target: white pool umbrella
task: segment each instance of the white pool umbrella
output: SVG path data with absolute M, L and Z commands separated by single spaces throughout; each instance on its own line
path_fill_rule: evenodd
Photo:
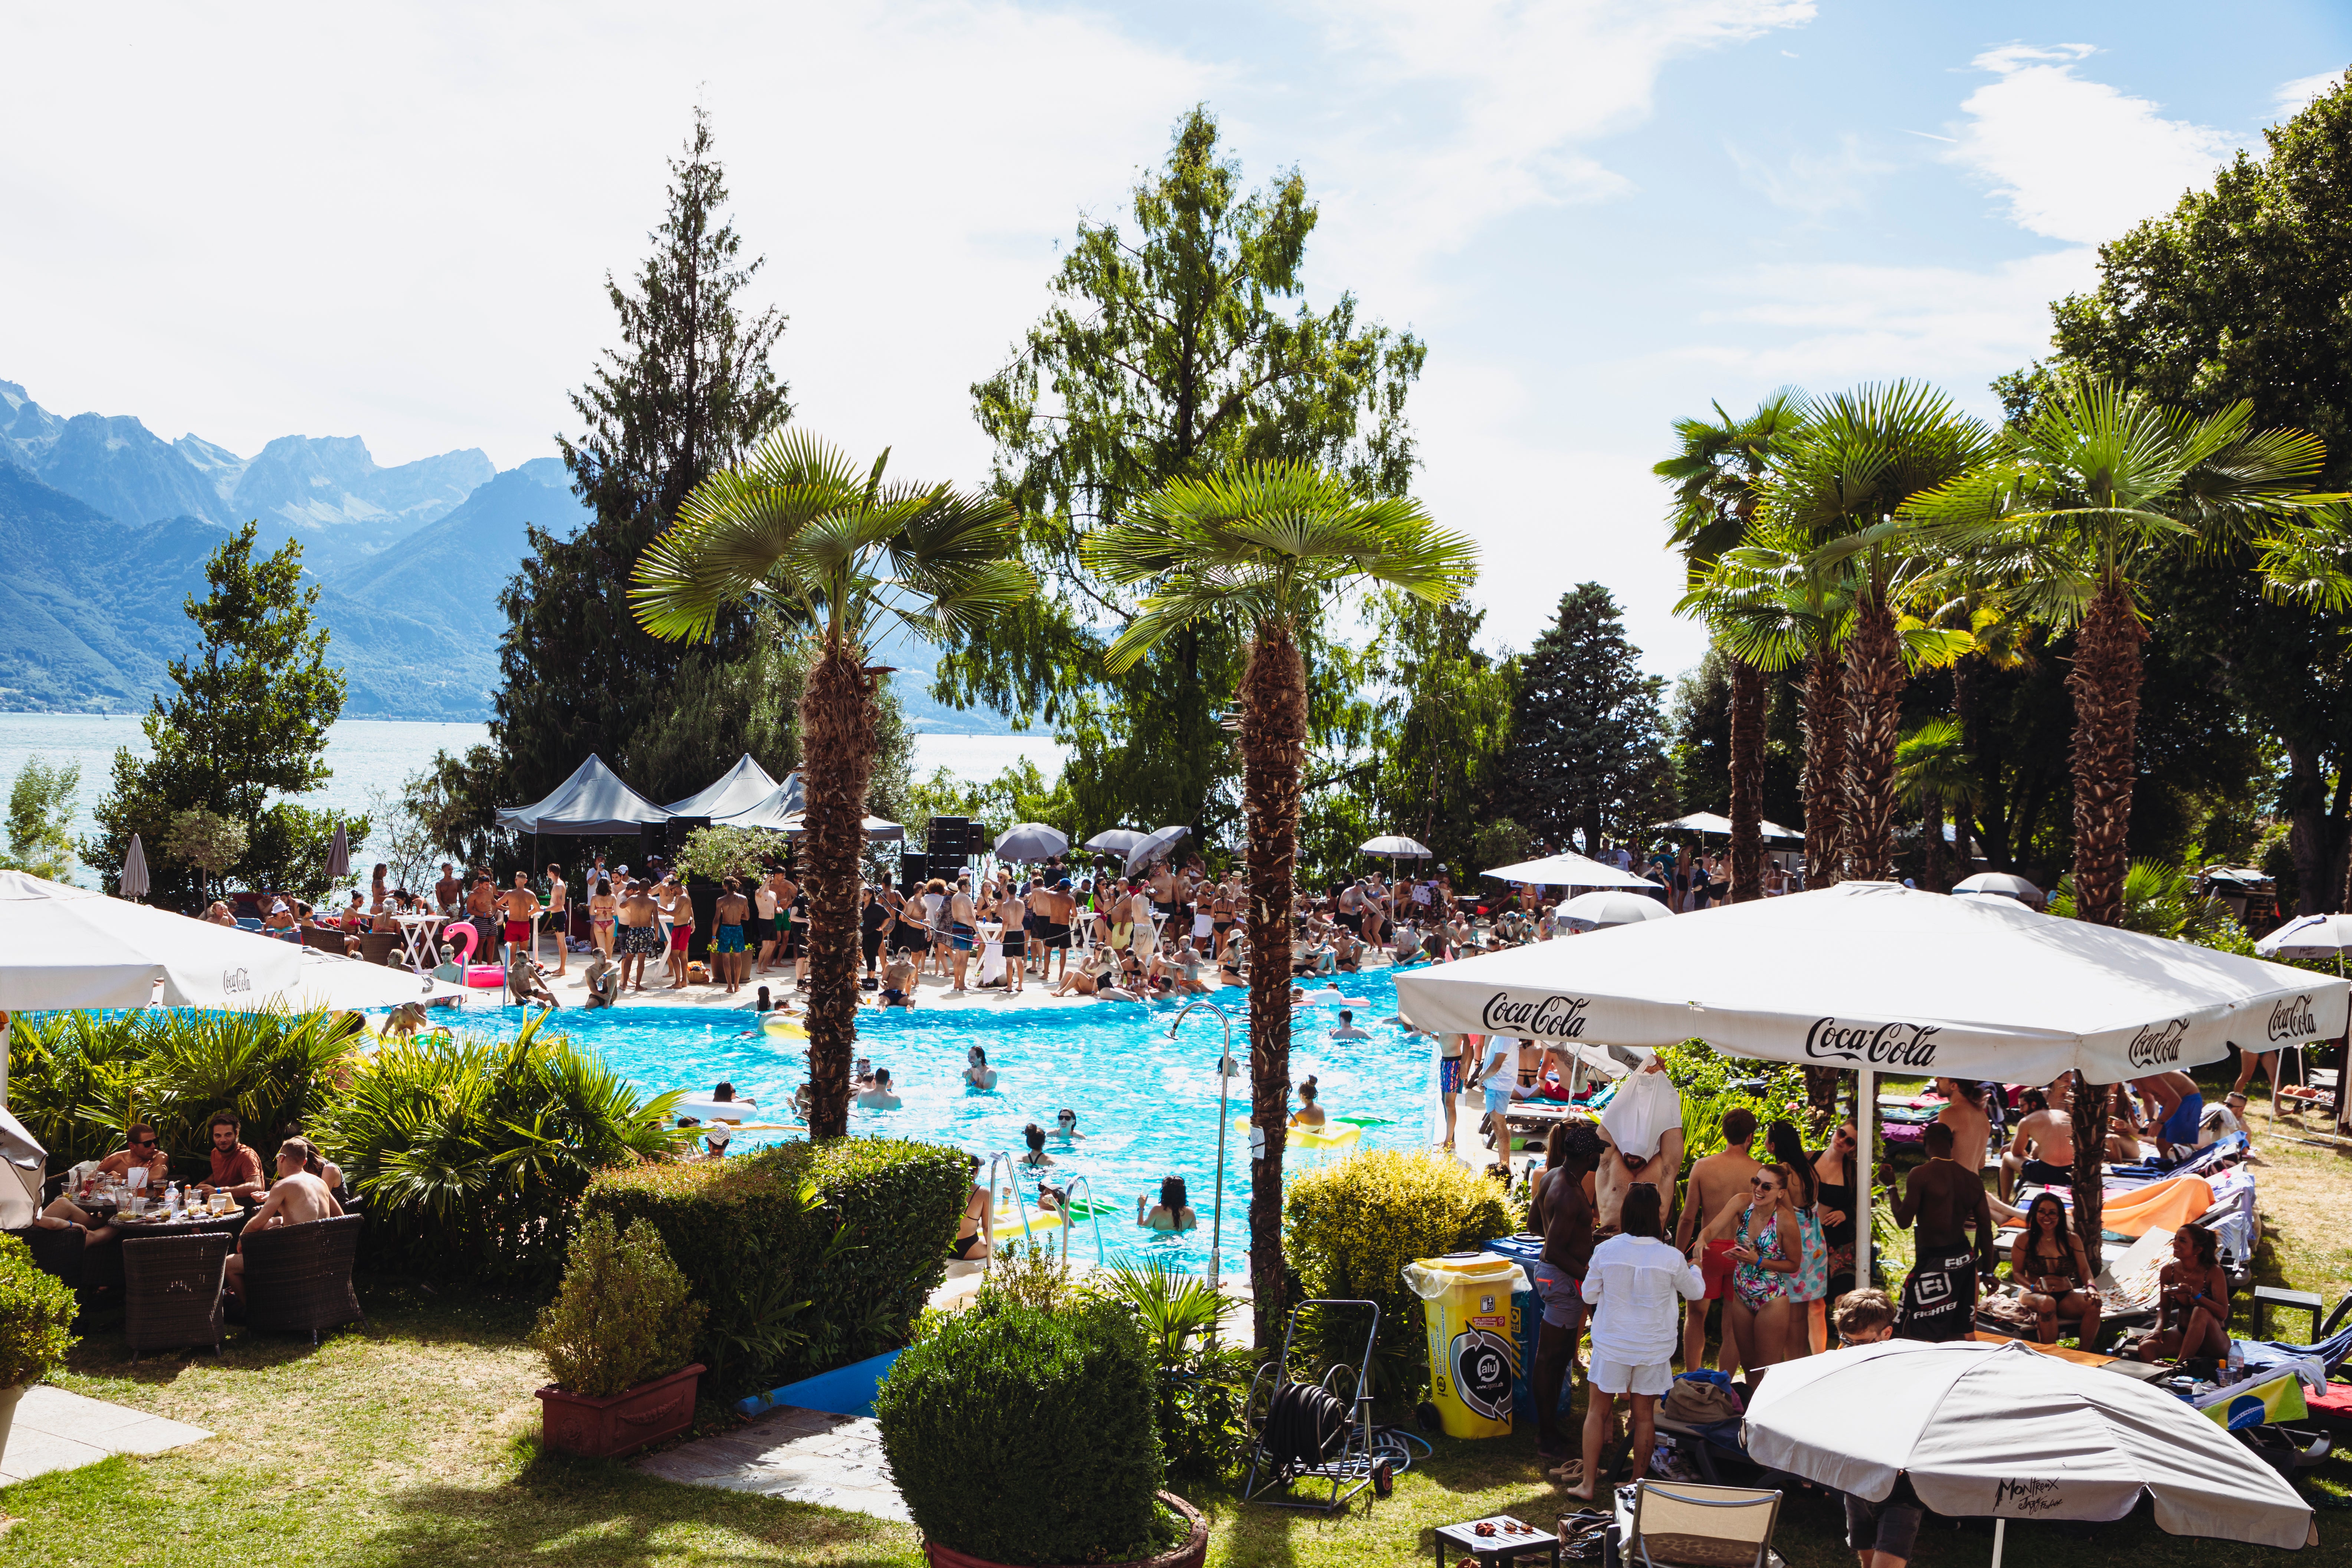
M 119 891 L 123 899 L 135 900 L 144 899 L 150 892 L 150 878 L 141 837 L 135 831 L 129 841 L 119 879 Z
M 1361 846 L 1360 853 L 1392 858 L 1433 858 L 1433 851 L 1411 837 L 1398 835 L 1378 837 Z
M 351 876 L 350 853 L 346 826 L 339 821 L 334 829 L 327 855 L 324 871 L 325 878 L 331 883 Z
M 1016 863 L 1044 861 L 1066 853 L 1069 846 L 1068 836 L 1049 826 L 1036 823 L 1020 823 L 1000 835 L 992 846 L 994 855 L 999 860 Z
M 2015 899 L 2038 909 L 2046 901 L 2042 890 L 2027 879 L 2012 874 L 1989 871 L 1975 874 L 1956 884 L 1951 891 L 1959 895 L 1993 895 Z
M 244 1007 L 263 997 L 289 992 L 299 987 L 301 950 L 299 945 L 18 873 L 0 870 L 0 1011 L 143 1007 L 150 1005 Z
M 1595 890 L 1568 900 L 1556 906 L 1555 914 L 1583 930 L 1620 926 L 1668 918 L 1672 912 L 1658 900 L 1636 893 L 1619 890 Z
M 2346 953 L 2352 952 L 2352 912 L 2301 916 L 2275 929 L 2255 942 L 2255 952 L 2264 957 L 2315 959 L 2335 958 L 2340 965 Z
M 1995 1518 L 1997 1564 L 2008 1518 L 2117 1521 L 2147 1494 L 2158 1525 L 2168 1532 L 2295 1550 L 2311 1539 L 2312 1510 L 2294 1490 L 2224 1429 L 2173 1395 L 2131 1378 L 2041 1353 L 2021 1343 L 1887 1342 L 1781 1363 L 1772 1367 L 1747 1409 L 1744 1447 L 1753 1461 L 1869 1500 L 1885 1500 L 1904 1474 L 1925 1507 L 1943 1516 Z
M 1129 850 L 1124 866 L 1125 874 L 1131 875 L 1146 864 L 1161 856 L 1189 834 L 1189 826 L 1170 826 L 1161 827 L 1146 836 Z
M 1483 871 L 1482 876 L 1517 884 L 1598 888 L 1654 888 L 1658 883 L 1572 851 Z
M 1085 842 L 1082 847 L 1087 850 L 1097 853 L 1126 855 L 1149 836 L 1135 829 L 1113 828 L 1101 831 Z
M 1693 832 L 1704 835 L 1729 837 L 1733 826 L 1727 817 L 1719 814 L 1701 812 L 1654 825 L 1659 830 Z M 1803 835 L 1792 832 L 1768 819 L 1759 819 L 1760 836 L 1765 838 L 1801 841 Z

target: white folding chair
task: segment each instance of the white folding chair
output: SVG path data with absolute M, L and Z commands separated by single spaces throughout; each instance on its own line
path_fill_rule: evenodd
M 1619 1562 L 1641 1563 L 1642 1568 L 1767 1568 L 1780 1561 L 1770 1548 L 1782 1493 L 1777 1490 L 1643 1479 L 1618 1493 Z

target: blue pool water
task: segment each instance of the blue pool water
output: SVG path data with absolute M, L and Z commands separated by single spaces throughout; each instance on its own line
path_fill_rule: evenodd
M 894 1111 L 851 1108 L 851 1131 L 953 1143 L 981 1156 L 1024 1152 L 1023 1127 L 1033 1121 L 1052 1133 L 1059 1108 L 1075 1109 L 1082 1138 L 1069 1146 L 1049 1136 L 1055 1179 L 1082 1173 L 1095 1199 L 1117 1211 L 1099 1219 L 1104 1254 L 1198 1273 L 1205 1268 L 1213 1221 L 1221 1030 L 1206 1008 L 1194 1011 L 1173 1045 L 1166 1037 L 1176 1005 L 1100 1003 L 1075 1008 L 993 1013 L 980 1007 L 860 1014 L 859 1052 L 890 1071 L 904 1104 Z M 722 1079 L 765 1107 L 785 1109 L 806 1073 L 803 1042 L 765 1035 L 750 1014 L 684 1009 L 562 1010 L 552 1023 L 645 1090 L 706 1094 Z M 1394 1024 L 1395 987 L 1385 973 L 1340 977 L 1346 995 L 1366 999 L 1355 1019 L 1372 1037 L 1354 1044 L 1330 1041 L 1338 1008 L 1310 1005 L 1295 1016 L 1292 1081 L 1316 1074 L 1320 1102 L 1330 1115 L 1384 1119 L 1389 1125 L 1363 1127 L 1357 1148 L 1411 1148 L 1422 1142 L 1431 1087 L 1430 1045 Z M 1250 1184 L 1246 1131 L 1229 1123 L 1223 1205 L 1223 1272 L 1244 1271 Z M 1165 1174 L 1182 1176 L 1201 1224 L 1196 1234 L 1158 1237 L 1134 1225 L 1137 1194 L 1155 1194 Z M 1231 1081 L 1230 1119 L 1249 1113 L 1244 992 L 1229 988 L 1241 1075 Z M 961 1081 L 969 1047 L 978 1045 L 1000 1076 L 994 1091 L 971 1090 Z M 1339 1155 L 1293 1145 L 1286 1162 L 1293 1170 Z M 1081 1222 L 1074 1258 L 1093 1260 L 1094 1229 Z

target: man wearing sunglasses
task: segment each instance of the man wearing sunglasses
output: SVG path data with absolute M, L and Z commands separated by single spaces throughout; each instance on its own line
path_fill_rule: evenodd
M 170 1158 L 161 1150 L 158 1133 L 151 1124 L 138 1123 L 129 1130 L 127 1147 L 100 1160 L 93 1175 L 121 1177 L 132 1191 L 160 1196 L 169 1178 Z M 44 1210 L 38 1219 L 45 1228 L 61 1228 L 68 1223 L 85 1226 L 85 1244 L 93 1245 L 115 1240 L 120 1232 L 79 1206 L 69 1195 L 62 1194 Z

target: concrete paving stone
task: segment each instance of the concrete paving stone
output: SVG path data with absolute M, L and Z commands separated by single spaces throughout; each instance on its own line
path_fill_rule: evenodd
M 109 1458 L 111 1450 L 93 1444 L 51 1434 L 11 1431 L 5 1459 L 0 1459 L 0 1478 L 11 1483 L 54 1471 L 78 1468 Z
M 95 1462 L 115 1453 L 153 1454 L 207 1438 L 209 1431 L 42 1384 L 27 1389 L 18 1405 L 0 1463 L 0 1478 L 11 1481 Z
M 208 1431 L 159 1416 L 149 1416 L 110 1430 L 103 1440 L 114 1451 L 146 1455 L 160 1453 L 209 1437 L 212 1434 Z

